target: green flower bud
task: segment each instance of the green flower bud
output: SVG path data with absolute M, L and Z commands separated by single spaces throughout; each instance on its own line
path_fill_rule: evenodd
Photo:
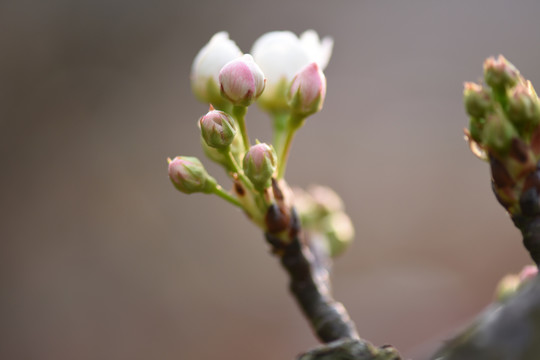
M 503 115 L 502 110 L 488 115 L 482 134 L 482 141 L 484 146 L 495 153 L 500 154 L 506 154 L 508 151 L 513 138 L 518 137 L 518 134 L 512 123 Z
M 490 93 L 484 88 L 480 85 L 475 83 L 469 82 L 464 82 L 464 102 L 467 113 L 471 116 L 477 118 L 483 118 L 486 114 L 492 107 L 491 98 Z
M 251 147 L 246 154 L 243 160 L 243 167 L 245 174 L 253 184 L 257 190 L 261 191 L 267 188 L 271 185 L 271 179 L 277 167 L 277 156 L 273 147 L 262 142 Z
M 509 92 L 508 115 L 512 122 L 521 126 L 528 125 L 530 124 L 532 128 L 540 123 L 540 103 L 530 81 L 527 81 L 527 85 L 519 84 Z
M 485 120 L 476 118 L 471 116 L 469 124 L 469 134 L 472 140 L 473 140 L 478 143 L 482 143 L 482 132 L 485 122 Z
M 208 146 L 219 149 L 225 149 L 232 143 L 236 134 L 236 130 L 234 120 L 226 113 L 222 111 L 216 110 L 215 111 L 211 105 L 209 112 L 205 116 L 201 117 L 199 121 L 202 137 Z
M 513 86 L 519 82 L 520 78 L 520 74 L 518 69 L 503 56 L 499 55 L 497 59 L 490 57 L 484 61 L 484 74 L 485 82 L 490 86 L 494 88 L 508 88 Z
M 330 256 L 334 257 L 342 253 L 352 241 L 354 237 L 354 227 L 349 217 L 343 212 L 338 212 L 328 215 L 324 220 L 323 228 L 328 241 Z
M 210 193 L 212 192 L 216 185 L 216 181 L 208 174 L 199 160 L 194 157 L 176 157 L 172 160 L 168 159 L 169 164 L 168 169 L 169 178 L 175 187 L 180 191 L 189 194 L 197 192 Z

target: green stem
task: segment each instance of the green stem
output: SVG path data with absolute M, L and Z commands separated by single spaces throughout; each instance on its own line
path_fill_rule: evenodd
M 290 116 L 288 123 L 287 132 L 283 149 L 280 155 L 279 155 L 277 179 L 281 179 L 284 177 L 287 163 L 291 145 L 293 139 L 296 132 L 302 125 L 306 117 L 293 113 Z
M 239 128 L 243 141 L 244 147 L 244 151 L 247 152 L 250 147 L 250 144 L 245 121 L 245 116 L 247 112 L 247 107 L 241 106 L 236 106 L 236 104 L 233 108 L 233 115 L 237 122 L 239 126 Z
M 243 207 L 239 200 L 235 197 L 229 193 L 224 190 L 223 189 L 220 185 L 216 185 L 213 192 L 215 194 L 232 204 L 236 206 L 241 208 Z
M 273 118 L 273 145 L 276 152 L 280 157 L 283 150 L 289 116 L 288 112 L 276 112 L 272 114 Z
M 243 171 L 240 167 L 233 155 L 231 151 L 227 150 L 225 154 L 226 157 L 229 163 L 230 168 L 237 174 L 241 181 L 247 188 L 252 189 L 253 189 L 253 185 L 250 180 L 246 177 Z

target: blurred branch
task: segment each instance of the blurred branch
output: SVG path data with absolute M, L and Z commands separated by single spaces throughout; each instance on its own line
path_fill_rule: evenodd
M 538 360 L 540 352 L 540 278 L 538 277 L 522 287 L 515 295 L 502 304 L 496 303 L 489 306 L 469 327 L 447 343 L 431 358 L 434 360 L 477 360 L 481 359 L 498 360 Z

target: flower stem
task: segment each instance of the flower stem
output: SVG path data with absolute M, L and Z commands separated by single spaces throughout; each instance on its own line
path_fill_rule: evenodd
M 279 154 L 278 169 L 277 179 L 281 179 L 284 177 L 289 154 L 292 141 L 296 132 L 302 125 L 306 117 L 296 114 L 297 113 L 292 113 L 289 118 L 288 122 L 287 133 L 285 140 L 284 146 L 282 150 Z
M 238 207 L 242 208 L 242 205 L 238 199 L 229 193 L 224 190 L 220 185 L 216 185 L 215 189 L 214 187 L 213 193 L 217 195 L 232 204 Z
M 224 153 L 228 162 L 229 168 L 235 172 L 238 176 L 243 184 L 249 189 L 253 189 L 253 185 L 250 180 L 246 177 L 243 171 L 237 162 L 232 153 L 230 150 L 226 150 Z
M 243 140 L 244 148 L 244 150 L 246 153 L 250 146 L 250 144 L 245 121 L 245 116 L 247 112 L 247 107 L 241 106 L 234 106 L 232 111 L 234 117 L 238 123 L 240 132 Z
M 277 154 L 281 154 L 283 150 L 284 143 L 286 135 L 287 125 L 288 120 L 290 115 L 286 112 L 276 112 L 272 114 L 273 118 L 273 145 L 275 150 Z

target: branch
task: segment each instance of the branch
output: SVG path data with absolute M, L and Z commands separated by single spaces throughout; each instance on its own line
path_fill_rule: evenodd
M 536 360 L 540 358 L 540 278 L 538 277 L 524 285 L 513 297 L 503 304 L 495 303 L 489 306 L 467 329 L 443 346 L 431 359 L 436 360 Z
M 399 353 L 392 346 L 387 345 L 377 348 L 367 341 L 360 338 L 353 322 L 342 304 L 334 300 L 331 294 L 328 266 L 330 259 L 317 252 L 310 244 L 307 237 L 302 233 L 299 220 L 295 210 L 291 209 L 287 217 L 284 211 L 270 210 L 266 220 L 273 217 L 272 223 L 284 223 L 284 219 L 289 219 L 286 226 L 277 227 L 282 235 L 286 228 L 289 239 L 285 242 L 282 237 L 268 231 L 265 235 L 266 239 L 272 247 L 273 253 L 279 256 L 282 265 L 290 277 L 290 289 L 299 306 L 311 325 L 318 337 L 325 345 L 299 356 L 298 360 L 401 360 Z

